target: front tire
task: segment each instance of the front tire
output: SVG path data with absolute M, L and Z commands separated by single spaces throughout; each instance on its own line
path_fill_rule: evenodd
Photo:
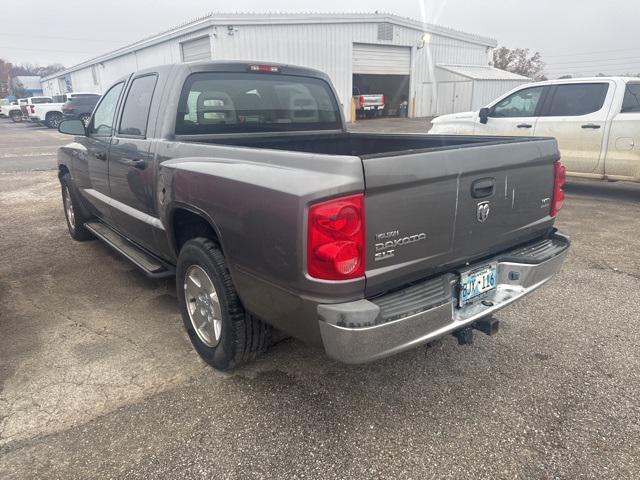
M 86 241 L 94 238 L 92 234 L 84 227 L 84 223 L 90 219 L 84 216 L 79 202 L 76 196 L 73 187 L 71 178 L 69 173 L 65 173 L 60 179 L 61 183 L 62 195 L 65 217 L 70 236 L 77 241 Z
M 229 370 L 255 358 L 258 354 L 266 349 L 271 335 L 271 328 L 245 311 L 234 287 L 229 270 L 222 252 L 214 241 L 203 237 L 198 237 L 187 242 L 182 248 L 178 258 L 176 276 L 176 287 L 180 309 L 185 327 L 194 348 L 207 363 L 219 370 Z
M 47 114 L 45 123 L 47 127 L 54 129 L 58 128 L 63 119 L 63 115 L 57 112 L 54 112 L 52 113 Z
M 22 114 L 23 113 L 14 111 L 10 113 L 10 117 L 11 119 L 14 123 L 18 123 L 22 122 Z

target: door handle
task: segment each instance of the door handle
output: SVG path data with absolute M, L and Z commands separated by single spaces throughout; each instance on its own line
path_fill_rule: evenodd
M 589 124 L 583 124 L 581 127 L 581 128 L 586 129 L 600 129 L 601 127 L 602 126 L 595 124 L 591 123 Z
M 104 161 L 106 161 L 107 157 L 107 156 L 106 152 L 96 152 L 95 155 L 96 159 Z
M 483 178 L 474 181 L 471 186 L 471 194 L 473 198 L 483 198 L 488 197 L 493 195 L 495 188 L 495 178 Z
M 529 124 L 521 123 L 523 124 L 519 124 L 518 123 L 517 128 L 532 128 L 532 126 L 533 125 Z
M 146 167 L 146 161 L 143 159 L 123 159 L 122 162 L 126 165 L 140 170 L 144 170 Z

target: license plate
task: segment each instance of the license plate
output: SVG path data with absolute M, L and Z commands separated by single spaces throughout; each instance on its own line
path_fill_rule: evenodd
M 497 263 L 482 266 L 462 273 L 460 283 L 459 307 L 463 307 L 468 304 L 481 297 L 486 293 L 496 288 L 497 274 Z

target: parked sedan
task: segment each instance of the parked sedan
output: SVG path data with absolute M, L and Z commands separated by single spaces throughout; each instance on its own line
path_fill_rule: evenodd
M 100 96 L 79 96 L 71 98 L 62 106 L 62 110 L 65 120 L 76 119 L 80 120 L 87 126 L 94 108 L 100 99 Z
M 612 77 L 597 77 L 593 78 L 556 80 L 523 85 L 499 98 L 478 112 L 467 112 L 440 116 L 432 121 L 433 127 L 429 133 L 437 134 L 533 136 L 556 137 L 563 161 L 566 166 L 568 175 L 593 179 L 640 181 L 640 80 L 636 78 Z

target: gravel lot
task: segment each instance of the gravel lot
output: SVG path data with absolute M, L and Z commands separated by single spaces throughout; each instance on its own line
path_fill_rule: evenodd
M 474 346 L 461 347 L 449 336 L 433 349 L 418 349 L 365 366 L 344 366 L 327 359 L 322 352 L 290 339 L 277 345 L 255 363 L 228 375 L 207 368 L 190 346 L 180 320 L 172 281 L 151 281 L 99 242 L 75 243 L 67 235 L 55 171 L 32 171 L 55 168 L 55 147 L 69 140 L 54 132 L 0 119 L 0 380 L 0 477 L 4 479 L 109 478 L 456 478 L 640 478 L 640 312 L 640 185 L 573 182 L 558 225 L 572 236 L 573 246 L 562 272 L 538 292 L 499 313 L 501 333 L 493 338 L 477 335 Z M 425 131 L 425 122 L 376 120 L 358 124 L 356 128 Z

